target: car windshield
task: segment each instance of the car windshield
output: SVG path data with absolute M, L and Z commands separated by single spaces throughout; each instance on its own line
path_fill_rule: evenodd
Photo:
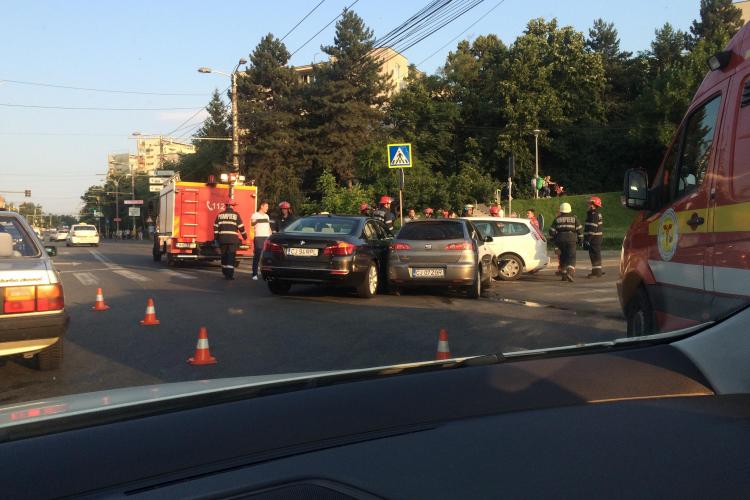
M 342 235 L 353 235 L 358 226 L 359 221 L 355 219 L 350 219 L 335 217 L 329 217 L 307 217 L 296 221 L 286 228 L 286 232 L 301 233 L 335 234 Z
M 505 1 L 459 0 L 328 0 L 285 2 L 134 2 L 18 1 L 3 2 L 0 89 L 0 409 L 24 402 L 143 386 L 252 377 L 273 377 L 436 361 L 440 330 L 447 334 L 450 358 L 503 354 L 502 358 L 584 354 L 592 344 L 623 350 L 669 340 L 728 319 L 750 302 L 750 0 Z

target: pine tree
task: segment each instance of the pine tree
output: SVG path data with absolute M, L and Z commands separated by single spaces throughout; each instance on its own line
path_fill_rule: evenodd
M 231 145 L 230 141 L 213 141 L 195 140 L 196 153 L 191 155 L 184 155 L 174 167 L 180 171 L 182 180 L 205 182 L 209 175 L 216 175 L 227 171 L 227 163 L 229 159 Z M 229 125 L 229 112 L 227 106 L 222 100 L 219 91 L 215 89 L 211 99 L 206 107 L 209 116 L 205 120 L 202 126 L 194 135 L 200 138 L 226 138 L 231 136 L 231 129 Z
M 741 10 L 733 5 L 732 0 L 701 0 L 700 5 L 700 20 L 694 20 L 690 29 L 691 35 L 690 41 L 691 45 L 695 45 L 701 39 L 706 41 L 715 51 L 722 50 L 731 37 L 739 31 L 743 24 L 741 17 Z

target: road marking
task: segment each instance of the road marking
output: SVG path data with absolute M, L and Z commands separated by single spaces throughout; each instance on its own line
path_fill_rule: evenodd
M 88 269 L 86 270 L 87 272 L 104 271 L 110 270 L 110 268 L 94 268 L 92 269 Z M 79 272 L 80 271 L 70 270 L 63 270 L 58 272 L 61 274 L 66 274 Z
M 113 263 L 111 261 L 98 251 L 89 249 L 89 253 L 95 258 L 101 262 L 109 267 L 113 266 Z M 119 267 L 121 266 L 117 266 L 115 267 Z
M 197 279 L 197 277 L 189 274 L 186 274 L 175 271 L 168 269 L 163 269 L 159 270 L 160 273 L 165 274 L 179 278 L 184 279 Z
M 67 266 L 65 265 L 73 266 L 77 266 L 82 264 L 78 262 L 60 262 L 58 261 L 54 263 L 56 267 L 57 266 Z
M 88 286 L 93 285 L 98 283 L 97 278 L 92 274 L 88 272 L 77 272 L 72 275 L 83 285 Z
M 603 298 L 598 298 L 584 299 L 584 301 L 591 303 L 613 302 L 619 301 L 617 300 L 619 299 L 612 297 L 601 297 Z
M 128 279 L 141 282 L 150 281 L 150 279 L 146 277 L 131 271 L 125 269 L 117 268 L 110 269 L 115 273 Z

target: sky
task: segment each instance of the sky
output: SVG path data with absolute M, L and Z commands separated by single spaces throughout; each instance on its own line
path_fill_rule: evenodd
M 222 75 L 197 73 L 196 68 L 206 66 L 229 72 L 241 57 L 246 57 L 267 32 L 282 37 L 321 0 L 223 1 L 166 0 L 159 2 L 132 0 L 125 2 L 82 0 L 48 1 L 31 0 L 4 4 L 0 46 L 0 193 L 11 202 L 33 201 L 49 212 L 77 214 L 82 194 L 88 186 L 103 182 L 109 152 L 136 152 L 132 132 L 167 135 L 206 104 L 214 88 L 225 89 L 230 81 Z M 506 0 L 458 40 L 494 33 L 509 45 L 523 31 L 529 18 L 554 18 L 585 33 L 597 17 L 614 23 L 620 34 L 622 49 L 635 52 L 647 49 L 657 28 L 667 22 L 684 31 L 698 15 L 699 0 Z M 301 46 L 354 0 L 326 0 L 284 40 L 293 56 L 290 64 L 300 65 L 324 59 L 320 46 L 333 43 L 333 23 L 305 46 Z M 422 8 L 429 0 L 358 0 L 353 8 L 379 37 Z M 420 63 L 496 5 L 499 0 L 486 0 L 470 12 L 403 53 L 412 63 Z M 422 70 L 432 74 L 444 63 L 447 53 L 457 45 L 458 39 L 418 66 Z M 145 94 L 85 91 L 18 84 L 12 80 L 97 89 L 150 93 Z M 20 107 L 16 105 L 72 107 L 119 108 L 127 111 L 78 110 Z M 31 200 L 6 191 L 20 191 L 32 189 Z M 173 133 L 174 137 L 192 132 L 187 128 Z M 199 122 L 203 115 L 199 113 L 188 125 Z

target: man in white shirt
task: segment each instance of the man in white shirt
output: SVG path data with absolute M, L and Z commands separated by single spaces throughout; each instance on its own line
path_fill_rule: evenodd
M 269 206 L 268 202 L 264 201 L 260 204 L 258 211 L 251 216 L 251 225 L 254 229 L 254 237 L 253 244 L 254 250 L 252 272 L 252 280 L 258 280 L 258 268 L 262 251 L 266 240 L 272 233 L 270 221 L 268 214 L 268 210 Z

